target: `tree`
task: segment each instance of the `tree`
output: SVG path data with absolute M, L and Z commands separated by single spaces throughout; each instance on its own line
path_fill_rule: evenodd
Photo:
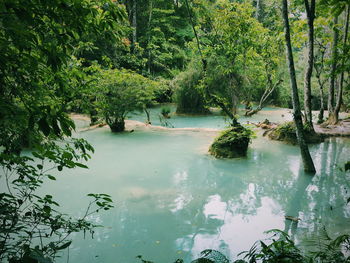
M 349 25 L 349 5 L 347 1 L 340 0 L 338 1 L 331 2 L 331 9 L 334 14 L 333 25 L 333 39 L 332 46 L 331 63 L 331 67 L 329 85 L 328 105 L 329 117 L 327 123 L 330 124 L 334 124 L 338 123 L 339 119 L 339 114 L 342 103 L 343 92 L 344 76 L 346 70 L 345 64 L 348 59 L 348 51 L 347 44 Z M 339 50 L 340 46 L 339 42 L 340 34 L 340 29 L 338 24 L 340 15 L 345 9 L 345 25 L 344 27 L 342 48 Z M 336 91 L 336 82 L 339 72 L 340 74 L 340 80 Z
M 345 24 L 343 38 L 343 42 L 341 62 L 340 69 L 341 71 L 340 76 L 340 80 L 337 96 L 336 105 L 334 110 L 334 114 L 333 118 L 334 118 L 333 122 L 336 123 L 338 122 L 340 109 L 342 104 L 343 90 L 344 82 L 344 78 L 346 69 L 344 68 L 345 64 L 345 63 L 348 59 L 348 50 L 347 43 L 349 27 L 350 6 L 348 3 L 347 5 L 345 5 L 346 9 L 345 16 Z
M 304 0 L 305 9 L 306 9 L 308 28 L 308 48 L 307 67 L 305 72 L 304 85 L 304 98 L 305 118 L 306 122 L 311 130 L 313 131 L 312 113 L 311 96 L 311 80 L 313 68 L 314 60 L 314 26 L 315 12 L 316 4 L 315 0 L 311 0 L 309 4 L 309 0 Z
M 0 50 L 2 57 L 0 64 L 0 93 L 1 97 L 0 110 L 0 123 L 2 128 L 0 132 L 0 145 L 6 148 L 7 152 L 19 152 L 23 146 L 40 141 L 40 137 L 52 134 L 61 135 L 70 135 L 70 129 L 74 127 L 74 123 L 69 119 L 65 112 L 65 106 L 61 99 L 70 93 L 70 80 L 66 75 L 72 57 L 80 45 L 86 44 L 83 37 L 88 34 L 99 35 L 108 30 L 114 32 L 111 36 L 118 40 L 114 29 L 118 28 L 118 21 L 122 20 L 124 16 L 123 9 L 118 5 L 108 0 L 78 1 L 51 1 L 50 4 L 39 0 L 19 1 L 5 0 L 0 3 Z
M 300 148 L 305 172 L 311 173 L 315 173 L 316 170 L 303 134 L 303 126 L 300 107 L 296 77 L 292 49 L 290 35 L 290 29 L 288 15 L 288 5 L 287 0 L 282 0 L 282 15 L 284 20 L 285 34 L 286 47 L 287 51 L 288 65 L 290 76 L 292 93 L 293 111 L 293 116 L 296 127 L 298 141 Z
M 40 196 L 38 191 L 46 179 L 56 180 L 54 176 L 49 173 L 47 169 L 56 169 L 60 171 L 67 168 L 87 167 L 80 162 L 88 160 L 93 149 L 85 140 L 69 140 L 75 123 L 67 116 L 65 103 L 71 94 L 70 86 L 71 82 L 69 72 L 71 68 L 72 58 L 81 45 L 88 45 L 85 36 L 89 34 L 99 35 L 111 30 L 110 37 L 118 41 L 117 29 L 118 23 L 124 19 L 124 11 L 118 4 L 108 0 L 84 0 L 80 1 L 62 0 L 45 1 L 37 0 L 5 0 L 0 2 L 0 51 L 2 55 L 0 66 L 0 126 L 0 164 L 3 172 L 0 176 L 1 185 L 5 187 L 0 194 L 0 220 L 2 225 L 0 231 L 0 262 L 52 262 L 60 250 L 67 248 L 70 244 L 69 234 L 79 231 L 93 231 L 94 225 L 86 220 L 87 215 L 100 209 L 109 210 L 111 201 L 108 195 L 98 194 L 91 194 L 93 201 L 88 207 L 86 215 L 76 220 L 59 212 L 58 205 L 50 195 Z M 30 147 L 33 156 L 25 156 L 20 153 L 26 147 Z M 50 162 L 53 167 L 48 167 L 43 163 Z
M 329 123 L 335 123 L 336 121 L 337 116 L 335 114 L 334 103 L 335 99 L 334 98 L 335 90 L 336 74 L 338 55 L 338 50 L 339 32 L 337 28 L 336 28 L 338 21 L 338 16 L 335 16 L 333 20 L 333 27 L 334 25 L 333 34 L 332 50 L 331 57 L 331 67 L 329 83 L 328 100 Z
M 250 101 L 254 99 L 261 101 L 260 107 L 247 114 L 254 114 L 262 108 L 270 95 L 274 92 L 275 88 L 280 84 L 281 80 L 278 68 L 280 62 L 278 38 L 267 28 L 263 27 L 254 17 L 254 9 L 250 4 L 244 3 L 231 3 L 228 1 L 223 1 L 218 4 L 206 7 L 209 18 L 202 21 L 201 36 L 202 48 L 204 59 L 206 62 L 206 70 L 203 82 L 208 99 L 214 106 L 219 106 L 232 121 L 234 123 L 238 122 L 236 116 L 238 104 L 243 100 Z
M 97 104 L 100 114 L 110 127 L 113 132 L 119 132 L 124 131 L 125 127 L 124 121 L 128 114 L 134 111 L 142 111 L 154 100 L 157 83 L 146 78 L 136 73 L 125 70 L 118 70 L 102 70 L 99 74 L 96 85 L 98 94 L 97 100 Z

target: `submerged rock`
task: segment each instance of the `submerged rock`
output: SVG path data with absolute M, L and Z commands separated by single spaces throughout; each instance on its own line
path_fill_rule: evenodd
M 218 158 L 234 158 L 245 157 L 247 153 L 248 146 L 252 135 L 252 131 L 242 126 L 237 126 L 224 131 L 217 137 L 211 146 L 209 150 L 210 154 Z
M 286 142 L 294 145 L 298 144 L 298 142 L 296 132 L 296 127 L 294 122 L 293 121 L 291 122 L 287 122 L 280 125 L 270 131 L 269 130 L 268 136 L 270 139 L 275 140 Z M 316 133 L 313 131 L 311 131 L 308 127 L 304 126 L 304 133 L 305 139 L 307 143 L 319 143 L 324 141 L 325 136 L 321 134 Z

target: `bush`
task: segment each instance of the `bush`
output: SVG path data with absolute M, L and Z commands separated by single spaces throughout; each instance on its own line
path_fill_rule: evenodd
M 200 65 L 190 65 L 187 70 L 177 75 L 175 79 L 172 82 L 175 92 L 175 100 L 177 104 L 177 108 L 176 113 L 183 114 L 208 114 L 209 112 L 206 106 L 203 92 L 200 88 L 200 81 L 203 76 L 203 73 Z
M 280 125 L 276 128 L 271 131 L 268 135 L 269 139 L 276 140 L 286 142 L 294 145 L 298 144 L 298 142 L 296 132 L 296 128 L 295 124 L 292 120 L 291 122 L 287 122 Z M 305 138 L 305 139 L 307 143 L 319 143 L 323 141 L 324 141 L 324 135 L 318 134 L 313 131 L 306 125 L 305 124 L 303 129 Z
M 165 106 L 167 107 L 162 107 L 161 109 L 161 113 L 164 118 L 170 118 L 170 117 L 169 115 L 171 111 L 170 107 Z
M 209 150 L 210 154 L 218 158 L 232 158 L 245 157 L 247 153 L 248 146 L 252 136 L 253 132 L 250 130 L 241 126 L 237 126 L 224 131 L 217 137 L 211 146 Z
M 101 70 L 101 75 L 96 75 L 100 78 L 98 85 L 98 98 L 97 102 L 100 115 L 106 120 L 106 122 L 110 127 L 113 132 L 121 132 L 125 129 L 124 121 L 127 115 L 128 114 L 134 111 L 143 111 L 154 99 L 155 91 L 157 88 L 157 82 L 148 79 L 136 73 L 125 70 Z

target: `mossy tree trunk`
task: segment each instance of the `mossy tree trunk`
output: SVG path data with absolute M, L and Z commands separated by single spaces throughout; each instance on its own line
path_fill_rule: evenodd
M 294 121 L 296 125 L 297 137 L 300 148 L 302 158 L 305 172 L 312 173 L 314 174 L 316 171 L 313 161 L 310 154 L 309 149 L 305 141 L 303 130 L 303 126 L 300 105 L 297 86 L 295 69 L 290 36 L 290 31 L 288 15 L 288 5 L 287 0 L 282 0 L 282 14 L 284 22 L 285 32 L 286 49 L 287 49 L 288 64 L 290 76 L 292 92 L 293 113 Z
M 314 130 L 313 126 L 312 117 L 311 93 L 311 80 L 314 61 L 314 29 L 315 7 L 315 0 L 311 0 L 309 4 L 309 0 L 304 0 L 306 10 L 308 27 L 308 47 L 307 68 L 305 73 L 304 84 L 304 100 L 305 116 L 306 122 L 312 131 Z
M 341 64 L 341 68 L 342 72 L 341 73 L 339 86 L 337 96 L 337 100 L 336 105 L 334 111 L 333 117 L 334 121 L 334 124 L 338 123 L 339 119 L 339 114 L 342 103 L 343 88 L 344 82 L 344 74 L 345 76 L 344 68 L 346 56 L 343 53 Z M 348 3 L 346 13 L 346 23 L 344 31 L 343 50 L 343 52 L 346 52 L 347 43 L 349 24 L 349 10 L 350 6 Z
M 123 132 L 125 129 L 125 124 L 124 117 L 119 117 L 115 118 L 105 117 L 106 121 L 110 128 L 112 132 Z
M 96 109 L 95 108 L 91 108 L 89 112 L 90 118 L 90 126 L 94 125 L 98 122 L 99 118 L 98 117 L 98 113 Z
M 319 45 L 318 52 L 318 53 L 315 58 L 315 60 L 316 58 L 318 63 L 314 63 L 315 73 L 318 83 L 320 91 L 320 108 L 318 116 L 318 120 L 317 123 L 321 124 L 324 120 L 325 103 L 324 98 L 324 86 L 327 80 L 326 78 L 322 78 L 322 73 L 324 70 L 324 59 L 326 51 L 326 47 L 322 45 Z
M 132 13 L 132 29 L 133 27 L 132 38 L 133 44 L 135 45 L 137 41 L 137 0 L 133 0 Z
M 337 67 L 338 51 L 337 47 L 338 43 L 339 33 L 337 29 L 335 28 L 338 22 L 338 16 L 336 16 L 333 21 L 334 25 L 333 34 L 332 53 L 331 56 L 332 62 L 331 66 L 330 79 L 329 87 L 328 102 L 328 110 L 329 114 L 328 123 L 330 124 L 334 124 L 338 122 L 338 117 L 335 113 L 334 102 L 335 101 L 334 97 L 335 91 L 336 71 Z

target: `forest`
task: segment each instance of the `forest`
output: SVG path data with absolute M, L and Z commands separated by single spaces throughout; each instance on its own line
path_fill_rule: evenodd
M 97 262 L 188 263 L 300 262 L 305 263 L 350 262 L 350 53 L 349 32 L 350 0 L 7 0 L 0 1 L 0 262 L 9 263 Z

